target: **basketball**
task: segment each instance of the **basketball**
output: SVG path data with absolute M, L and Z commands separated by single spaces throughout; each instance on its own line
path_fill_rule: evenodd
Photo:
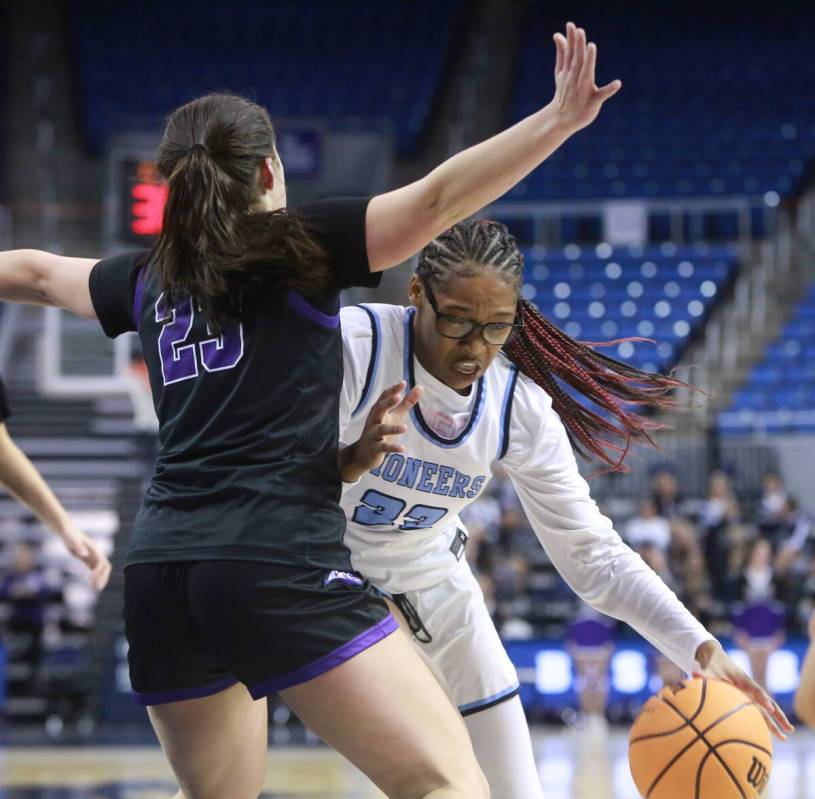
M 771 735 L 760 711 L 745 694 L 730 684 L 717 680 L 693 679 L 665 689 L 648 701 L 631 729 L 629 741 L 629 757 L 631 772 L 638 790 L 645 799 L 754 799 L 761 795 L 769 779 L 772 761 Z

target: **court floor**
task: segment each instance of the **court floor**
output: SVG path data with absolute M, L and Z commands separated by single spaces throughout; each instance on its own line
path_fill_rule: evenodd
M 0 799 L 171 799 L 175 789 L 169 769 L 157 747 L 15 747 L 0 748 Z M 540 729 L 534 731 L 534 740 L 547 799 L 639 799 L 627 768 L 625 733 L 550 729 Z M 326 748 L 318 747 L 270 747 L 269 766 L 263 799 L 382 799 L 382 794 L 341 758 Z M 815 734 L 802 732 L 776 748 L 772 777 L 764 799 L 815 799 Z

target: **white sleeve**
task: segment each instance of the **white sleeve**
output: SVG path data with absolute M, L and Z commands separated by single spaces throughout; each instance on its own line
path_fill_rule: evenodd
M 702 643 L 713 638 L 665 584 L 621 538 L 591 498 L 587 483 L 579 474 L 575 458 L 563 424 L 551 406 L 551 399 L 544 391 L 524 378 L 519 378 L 513 402 L 509 449 L 502 462 L 517 491 L 530 523 L 553 564 L 572 589 L 590 606 L 629 625 L 688 673 L 699 668 L 694 655 Z
M 340 396 L 339 429 L 339 439 L 344 444 L 354 443 L 345 441 L 343 437 L 362 396 L 372 350 L 372 332 L 370 320 L 367 314 L 362 308 L 355 306 L 342 307 L 340 312 L 343 350 L 343 382 Z

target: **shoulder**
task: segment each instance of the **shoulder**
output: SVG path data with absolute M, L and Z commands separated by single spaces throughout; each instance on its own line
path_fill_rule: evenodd
M 366 356 L 378 360 L 382 350 L 393 351 L 398 344 L 405 316 L 405 307 L 383 304 L 364 304 L 353 306 L 345 306 L 340 311 L 343 343 L 347 357 L 349 353 L 357 357 Z
M 341 320 L 344 332 L 347 326 L 352 335 L 365 335 L 369 337 L 402 330 L 407 310 L 404 306 L 376 303 L 365 303 L 360 305 L 344 307 L 341 312 Z
M 369 315 L 363 307 L 358 305 L 344 306 L 340 309 L 340 318 L 342 331 L 344 339 L 361 338 L 370 338 L 372 334 L 372 327 Z
M 516 372 L 511 401 L 507 408 L 508 418 L 506 422 L 506 462 L 526 462 L 536 450 L 561 428 L 558 416 L 554 409 L 551 396 L 531 379 L 522 373 L 507 359 L 501 356 L 503 369 Z
M 364 237 L 366 209 L 370 198 L 337 198 L 318 200 L 293 207 L 287 210 L 293 216 L 304 222 L 308 229 L 331 254 L 337 248 L 347 247 L 359 234 Z
M 143 268 L 147 263 L 149 259 L 150 251 L 144 249 L 121 252 L 104 258 L 98 261 L 93 267 L 94 271 L 98 270 L 103 271 L 118 271 L 127 273 L 133 276 Z
M 149 258 L 149 250 L 138 250 L 120 253 L 96 262 L 91 269 L 88 281 L 88 287 L 93 310 L 107 336 L 113 338 L 126 331 L 135 330 L 134 304 L 138 274 L 147 265 Z
M 513 412 L 517 409 L 518 413 L 513 413 L 513 424 L 530 419 L 538 419 L 552 411 L 552 399 L 550 395 L 530 378 L 521 372 L 515 364 L 501 352 L 490 368 L 507 381 L 514 379 L 512 398 Z
M 141 271 L 148 263 L 150 254 L 149 250 L 135 250 L 115 254 L 97 261 L 92 267 L 89 279 L 90 288 L 92 293 L 96 291 L 127 291 L 132 289 Z
M 347 224 L 358 223 L 361 219 L 363 224 L 370 197 L 343 197 L 318 200 L 306 203 L 294 207 L 290 210 L 307 221 L 314 227 L 326 229 Z

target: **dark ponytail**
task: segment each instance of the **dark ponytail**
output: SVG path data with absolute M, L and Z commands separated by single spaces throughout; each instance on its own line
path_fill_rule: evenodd
M 503 352 L 521 371 L 549 394 L 576 451 L 585 458 L 597 457 L 615 471 L 626 471 L 624 461 L 633 441 L 643 441 L 655 447 L 651 434 L 665 426 L 630 409 L 631 405 L 661 410 L 675 409 L 677 405 L 670 395 L 677 388 L 694 388 L 671 377 L 643 371 L 605 355 L 596 349 L 604 344 L 578 342 L 548 320 L 530 303 L 524 300 L 521 304 L 523 326 L 520 332 L 504 346 Z M 523 256 L 505 225 L 491 221 L 478 220 L 460 223 L 441 235 L 422 251 L 417 269 L 419 276 L 444 283 L 451 279 L 489 273 L 511 285 L 520 293 L 523 274 Z M 566 391 L 561 382 L 578 391 L 589 403 L 580 402 Z
M 169 117 L 159 149 L 158 169 L 169 185 L 161 232 L 152 252 L 151 261 L 170 304 L 189 294 L 194 297 L 215 329 L 241 317 L 258 291 L 292 288 L 312 297 L 326 291 L 330 284 L 330 274 L 324 251 L 309 233 L 303 220 L 286 210 L 267 212 L 253 209 L 261 194 L 258 181 L 259 167 L 266 157 L 276 157 L 274 129 L 265 109 L 239 96 L 213 93 L 180 107 Z

